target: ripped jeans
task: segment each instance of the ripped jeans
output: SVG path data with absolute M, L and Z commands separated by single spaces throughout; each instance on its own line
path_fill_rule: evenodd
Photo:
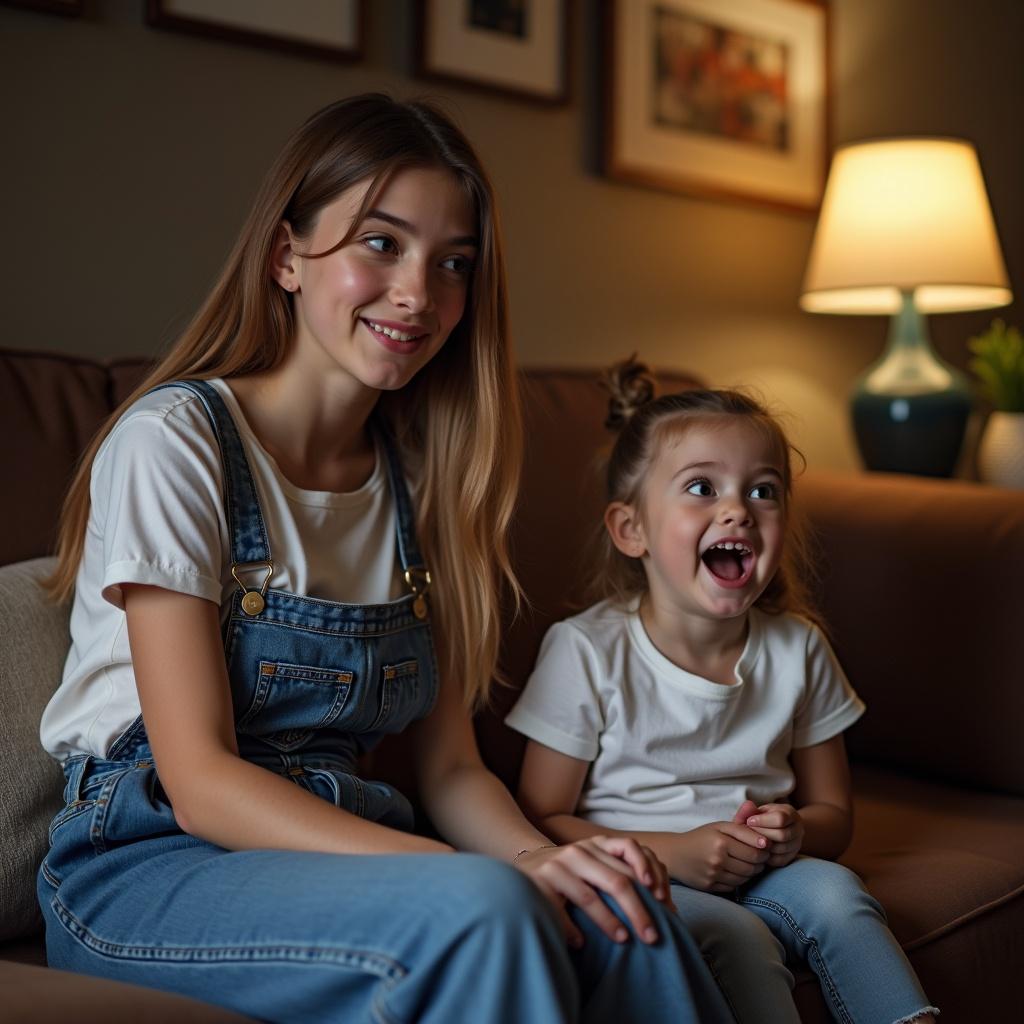
M 901 1024 L 935 1008 L 930 1005 L 913 969 L 887 925 L 884 912 L 854 873 L 834 862 L 800 856 L 785 868 L 769 869 L 733 894 L 716 895 L 673 883 L 671 896 L 717 979 L 738 1024 L 800 1024 L 793 1000 L 791 966 L 808 966 L 818 978 L 829 1011 L 840 1024 Z

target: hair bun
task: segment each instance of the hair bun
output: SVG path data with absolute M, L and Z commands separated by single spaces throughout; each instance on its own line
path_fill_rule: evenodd
M 617 432 L 622 430 L 638 410 L 654 397 L 654 382 L 649 368 L 643 363 L 638 361 L 635 353 L 628 358 L 612 365 L 602 377 L 602 384 L 610 394 L 608 414 L 604 424 L 607 429 Z

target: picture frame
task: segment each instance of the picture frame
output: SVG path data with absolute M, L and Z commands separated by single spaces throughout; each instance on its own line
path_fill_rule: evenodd
M 353 61 L 362 57 L 365 20 L 365 0 L 288 0 L 287 4 L 273 0 L 146 0 L 146 22 L 156 27 L 333 60 Z
M 81 15 L 84 9 L 83 0 L 1 0 L 4 5 L 19 8 L 73 17 Z
M 568 29 L 570 0 L 416 0 L 416 72 L 419 77 L 467 88 L 479 89 L 549 105 L 566 104 L 569 98 L 569 46 Z
M 648 0 L 608 0 L 605 30 L 605 171 L 608 177 L 655 188 L 710 198 L 766 204 L 782 210 L 811 213 L 818 209 L 825 183 L 829 154 L 830 44 L 829 8 L 826 0 Z

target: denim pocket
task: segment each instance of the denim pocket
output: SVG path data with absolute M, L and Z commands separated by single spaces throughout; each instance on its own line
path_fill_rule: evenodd
M 59 886 L 71 866 L 76 865 L 102 851 L 102 843 L 97 842 L 110 798 L 117 783 L 134 766 L 118 762 L 109 762 L 89 755 L 70 759 L 64 766 L 67 782 L 65 789 L 65 806 L 53 817 L 48 830 L 49 851 L 40 869 L 52 886 Z
M 48 830 L 49 844 L 53 846 L 54 836 L 63 825 L 94 807 L 102 783 L 94 778 L 92 769 L 97 759 L 92 755 L 74 755 L 66 760 L 62 767 L 65 777 L 65 785 L 63 793 L 65 805 L 51 820 Z
M 314 730 L 330 725 L 340 715 L 348 700 L 355 681 L 355 673 L 346 669 L 275 662 L 260 661 L 249 707 L 239 720 L 237 726 L 238 732 L 257 737 L 282 751 L 292 750 L 302 745 Z
M 51 847 L 54 842 L 54 837 L 59 829 L 73 819 L 93 809 L 96 804 L 96 799 L 90 800 L 77 800 L 67 805 L 51 820 L 48 831 L 48 840 Z
M 408 658 L 396 663 L 384 664 L 381 669 L 379 710 L 376 719 L 371 727 L 371 731 L 398 732 L 404 729 L 416 716 L 420 709 L 420 669 L 418 659 Z

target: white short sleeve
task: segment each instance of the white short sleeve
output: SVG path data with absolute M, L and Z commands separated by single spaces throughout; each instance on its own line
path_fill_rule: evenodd
M 600 736 L 604 728 L 597 657 L 591 643 L 582 631 L 570 622 L 560 622 L 551 627 L 543 640 L 536 665 L 518 701 L 505 720 L 507 725 L 534 740 L 561 753 L 581 760 L 592 761 L 597 757 Z
M 811 626 L 808 632 L 805 669 L 806 689 L 795 715 L 792 746 L 796 748 L 806 747 L 821 743 L 839 734 L 855 722 L 865 712 L 865 706 L 851 686 L 827 640 L 817 627 Z
M 165 396 L 150 412 L 145 400 L 118 423 L 102 447 L 94 464 L 91 493 L 96 513 L 90 522 L 102 525 L 103 598 L 123 609 L 122 584 L 130 582 L 153 585 L 220 603 L 222 594 L 221 573 L 227 534 L 222 507 L 222 470 L 219 450 L 203 406 L 188 392 L 181 390 L 182 402 L 168 404 Z

